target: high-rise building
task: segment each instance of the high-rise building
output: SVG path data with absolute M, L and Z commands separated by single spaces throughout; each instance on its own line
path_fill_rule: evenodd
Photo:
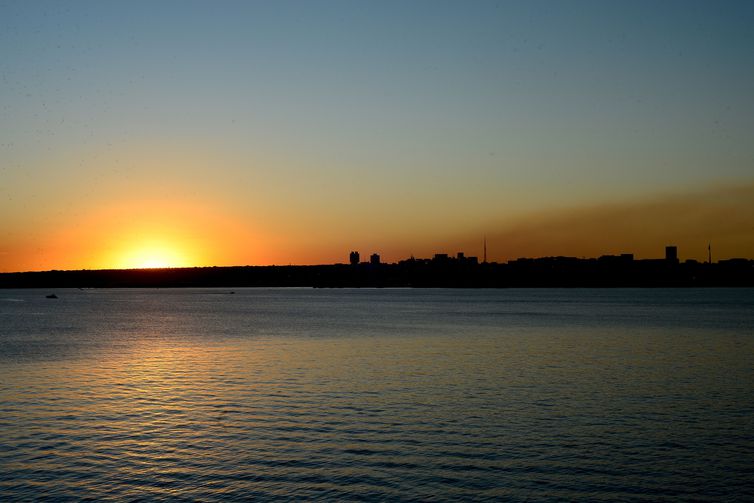
M 665 251 L 665 260 L 669 262 L 678 262 L 678 259 L 677 246 L 666 246 Z
M 370 263 L 373 265 L 379 265 L 380 263 L 380 255 L 376 253 L 373 253 L 370 257 Z
M 349 255 L 349 260 L 350 264 L 355 265 L 359 264 L 360 259 L 360 255 L 358 251 L 351 251 Z

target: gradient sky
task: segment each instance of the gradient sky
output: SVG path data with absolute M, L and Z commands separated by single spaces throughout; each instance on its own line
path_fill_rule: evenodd
M 344 262 L 350 249 L 381 253 L 387 261 L 439 252 L 481 254 L 482 235 L 488 235 L 491 260 L 550 255 L 592 256 L 631 251 L 639 257 L 661 257 L 665 244 L 678 244 L 681 258 L 704 258 L 710 240 L 717 258 L 754 255 L 754 117 L 754 2 L 684 1 L 359 2 L 17 1 L 0 0 L 0 271 L 184 265 L 302 264 Z

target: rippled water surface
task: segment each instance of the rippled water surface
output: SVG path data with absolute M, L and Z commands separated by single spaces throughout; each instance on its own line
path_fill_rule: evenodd
M 244 289 L 235 291 L 186 289 L 182 290 L 59 290 L 59 299 L 46 299 L 47 290 L 0 290 L 0 500 L 76 499 L 173 499 L 214 501 L 258 499 L 521 500 L 722 500 L 754 499 L 754 290 L 348 290 Z

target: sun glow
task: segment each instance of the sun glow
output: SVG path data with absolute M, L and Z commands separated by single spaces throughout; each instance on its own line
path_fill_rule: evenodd
M 166 244 L 158 243 L 151 243 L 142 245 L 124 252 L 117 265 L 117 268 L 128 269 L 186 267 L 190 265 L 186 257 L 177 250 Z
M 5 255 L 0 245 L 0 271 L 11 268 L 9 259 L 15 259 L 14 270 L 46 270 L 174 268 L 243 265 L 258 263 L 271 263 L 272 259 L 263 251 L 278 239 L 275 235 L 264 230 L 253 216 L 236 214 L 224 208 L 224 204 L 209 200 L 171 200 L 142 198 L 134 201 L 87 201 L 89 205 L 77 209 L 85 216 L 57 222 L 55 227 L 46 230 L 50 236 L 47 242 L 28 239 Z

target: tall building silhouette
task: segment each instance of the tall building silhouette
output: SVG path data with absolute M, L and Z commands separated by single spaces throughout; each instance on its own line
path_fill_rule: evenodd
M 351 251 L 349 255 L 349 260 L 350 264 L 354 265 L 358 265 L 360 261 L 360 255 L 358 251 Z
M 678 262 L 678 259 L 677 246 L 666 246 L 665 251 L 665 260 L 669 262 Z
M 373 253 L 370 257 L 370 263 L 373 265 L 379 265 L 380 263 L 380 255 L 376 253 Z

